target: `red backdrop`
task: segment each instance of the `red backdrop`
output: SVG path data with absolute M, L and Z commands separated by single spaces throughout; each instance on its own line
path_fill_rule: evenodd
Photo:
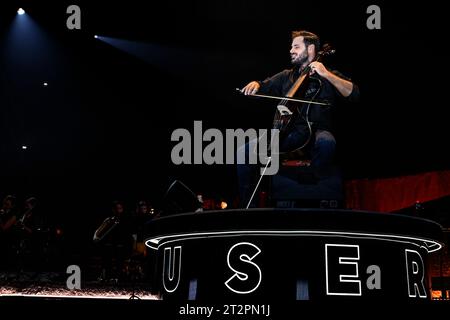
M 379 179 L 372 179 L 350 180 L 345 183 L 346 195 L 346 206 L 351 209 L 375 211 L 390 212 L 413 206 L 417 202 L 424 202 L 433 200 L 450 195 L 450 171 L 434 171 L 415 175 L 391 178 Z

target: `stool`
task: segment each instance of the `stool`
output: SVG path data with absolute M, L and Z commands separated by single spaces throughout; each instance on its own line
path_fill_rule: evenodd
M 293 159 L 281 162 L 278 174 L 272 176 L 271 187 L 272 201 L 274 207 L 292 208 L 293 207 L 332 208 L 342 208 L 344 198 L 342 176 L 340 171 L 337 166 L 330 167 L 326 172 L 318 173 L 311 165 L 311 159 L 300 159 L 292 160 Z

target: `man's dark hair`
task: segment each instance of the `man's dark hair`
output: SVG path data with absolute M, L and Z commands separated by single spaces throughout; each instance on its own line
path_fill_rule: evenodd
M 315 50 L 316 54 L 320 51 L 320 41 L 319 37 L 315 34 L 308 31 L 302 30 L 298 30 L 300 31 L 292 31 L 292 39 L 296 38 L 297 37 L 302 36 L 304 41 L 305 46 L 307 47 L 312 44 L 315 46 Z

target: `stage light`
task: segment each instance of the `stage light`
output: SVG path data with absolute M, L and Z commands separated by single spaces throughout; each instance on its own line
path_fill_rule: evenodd
M 20 16 L 21 15 L 25 14 L 25 11 L 21 8 L 19 8 L 17 12 Z
M 47 87 L 45 86 L 48 86 L 48 84 L 49 83 L 45 82 L 44 81 L 43 86 Z
M 22 148 L 22 150 L 26 150 L 28 147 L 25 145 L 23 145 Z
M 97 39 L 98 39 L 98 35 L 94 35 L 94 38 Z
M 228 205 L 227 204 L 225 201 L 221 201 L 220 206 L 221 209 L 226 209 Z

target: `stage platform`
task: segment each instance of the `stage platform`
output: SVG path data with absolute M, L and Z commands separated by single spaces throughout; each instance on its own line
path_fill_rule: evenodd
M 409 300 L 426 301 L 431 299 L 427 267 L 427 258 L 442 248 L 442 227 L 435 222 L 403 215 L 361 211 L 310 209 L 252 209 L 246 210 L 211 211 L 202 213 L 188 213 L 159 218 L 148 224 L 146 244 L 157 257 L 157 271 L 155 280 L 161 299 L 173 301 L 332 301 Z

